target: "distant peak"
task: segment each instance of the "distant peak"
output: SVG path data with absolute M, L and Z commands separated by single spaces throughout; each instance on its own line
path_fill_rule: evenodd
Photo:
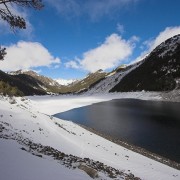
M 68 79 L 63 79 L 59 78 L 57 79 L 53 79 L 61 85 L 65 85 L 65 86 L 77 81 L 79 80 L 71 79 L 66 80 Z

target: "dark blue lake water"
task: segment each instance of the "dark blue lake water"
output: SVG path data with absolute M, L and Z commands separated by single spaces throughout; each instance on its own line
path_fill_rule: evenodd
M 123 99 L 119 100 L 114 100 L 106 102 L 98 103 L 92 105 L 74 109 L 61 113 L 53 115 L 59 118 L 81 124 L 94 129 L 100 132 L 125 141 L 135 145 L 146 149 L 150 151 L 180 163 L 180 103 L 165 102 L 147 101 L 138 100 L 132 99 Z

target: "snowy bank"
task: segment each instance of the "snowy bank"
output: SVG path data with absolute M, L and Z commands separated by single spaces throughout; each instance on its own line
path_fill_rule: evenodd
M 46 114 L 51 115 L 69 110 L 71 109 L 89 105 L 100 102 L 107 101 L 114 99 L 122 99 L 126 98 L 130 99 L 131 98 L 135 99 L 150 100 L 162 100 L 162 99 L 159 93 L 155 92 L 147 92 L 141 91 L 143 92 L 135 92 L 115 93 L 96 94 L 92 95 L 72 95 L 52 96 L 35 96 L 27 97 L 33 101 L 33 105 L 35 109 L 41 112 Z
M 100 102 L 127 96 L 129 98 L 159 99 L 160 97 L 156 94 L 150 93 L 144 96 L 143 92 L 140 94 L 115 94 L 111 95 L 82 96 L 57 96 L 52 97 L 48 96 L 36 97 L 30 97 L 32 100 L 16 98 L 14 102 L 8 98 L 0 97 L 0 165 L 0 175 L 1 179 L 6 180 L 13 179 L 17 180 L 22 179 L 58 179 L 62 176 L 62 179 L 90 179 L 90 176 L 85 173 L 79 166 L 74 164 L 73 167 L 66 167 L 61 160 L 54 158 L 58 155 L 63 153 L 87 160 L 85 162 L 103 163 L 104 167 L 110 167 L 114 168 L 111 172 L 114 176 L 116 171 L 122 172 L 115 177 L 118 179 L 124 179 L 128 176 L 132 178 L 138 177 L 142 179 L 175 180 L 180 178 L 180 171 L 150 159 L 146 157 L 131 151 L 92 133 L 71 122 L 64 121 L 53 117 L 51 115 L 58 112 L 62 112 L 73 108 L 88 105 L 96 102 Z M 98 173 L 97 179 L 110 179 L 113 177 L 103 170 Z M 44 153 L 43 148 L 51 150 Z M 54 154 L 52 155 L 52 149 Z

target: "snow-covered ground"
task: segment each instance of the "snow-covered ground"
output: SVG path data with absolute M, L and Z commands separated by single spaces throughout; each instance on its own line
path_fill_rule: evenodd
M 79 164 L 75 164 L 70 168 L 65 167 L 62 161 L 58 160 L 57 153 L 62 152 L 69 155 L 70 154 L 79 158 L 89 158 L 86 163 L 94 161 L 99 161 L 93 164 L 101 162 L 105 165 L 104 168 L 108 166 L 112 167 L 123 172 L 115 177 L 118 179 L 125 179 L 127 175 L 133 177 L 133 175 L 142 179 L 175 180 L 180 178 L 180 171 L 177 170 L 129 150 L 92 133 L 71 122 L 58 119 L 51 116 L 53 114 L 74 108 L 87 105 L 94 103 L 113 99 L 122 98 L 157 99 L 156 100 L 160 99 L 159 95 L 155 93 L 148 93 L 142 92 L 140 93 L 128 93 L 104 95 L 84 96 L 38 96 L 30 97 L 30 99 L 15 98 L 16 104 L 13 99 L 5 97 L 0 97 L 0 179 L 7 180 L 12 179 L 17 180 L 21 179 L 26 180 L 31 179 L 35 180 L 44 179 L 66 179 L 64 180 L 72 179 L 72 180 L 76 179 L 80 180 L 91 179 L 84 171 L 79 168 Z M 32 147 L 32 142 L 41 147 L 52 148 L 56 153 L 52 157 L 52 154 L 49 156 L 41 151 Z M 98 171 L 98 179 L 110 179 L 110 174 L 102 170 L 103 171 Z
M 59 179 L 66 180 L 74 180 L 87 179 L 87 180 L 91 179 L 85 172 L 81 172 L 77 170 L 73 170 L 73 171 L 54 161 L 53 160 L 49 160 L 35 156 L 20 149 L 22 146 L 15 142 L 16 141 L 8 140 L 1 140 L 0 143 L 0 179 L 5 180 L 55 180 Z
M 141 91 L 143 92 L 135 92 L 115 93 L 109 93 L 101 94 L 103 93 L 98 93 L 91 95 L 76 95 L 78 96 L 73 95 L 53 96 L 37 96 L 27 97 L 33 101 L 33 105 L 35 108 L 37 110 L 41 112 L 46 114 L 51 115 L 69 110 L 71 109 L 89 105 L 100 102 L 107 101 L 114 99 L 132 98 L 136 99 L 149 100 L 160 100 L 162 99 L 159 93 L 153 92 L 147 92 Z

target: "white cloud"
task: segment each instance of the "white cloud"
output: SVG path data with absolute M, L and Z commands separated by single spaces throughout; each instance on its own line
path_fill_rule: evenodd
M 60 59 L 58 58 L 54 58 L 46 48 L 41 44 L 37 42 L 29 42 L 21 41 L 16 44 L 5 48 L 7 48 L 7 54 L 4 61 L 0 61 L 0 64 L 1 70 L 8 71 L 13 71 L 21 69 L 28 69 L 37 67 L 42 66 L 49 66 L 56 65 L 60 64 Z
M 78 69 L 79 67 L 78 62 L 75 61 L 77 60 L 72 61 L 74 60 L 70 61 L 66 63 L 65 62 L 65 67 L 69 68 Z
M 84 2 L 79 4 L 80 3 L 76 2 L 76 0 L 46 0 L 47 2 L 57 10 L 57 12 L 67 17 L 71 17 L 78 16 L 81 14 L 81 4 L 84 4 Z
M 162 43 L 163 42 L 172 37 L 178 34 L 180 34 L 180 26 L 175 26 L 177 27 L 167 27 L 164 31 L 160 32 L 158 36 L 153 40 L 149 42 L 148 47 L 149 45 L 149 49 L 150 51 L 152 50 Z
M 125 32 L 124 26 L 123 25 L 118 23 L 117 26 L 117 31 L 122 34 Z
M 127 58 L 132 54 L 135 45 L 134 42 L 135 42 L 133 37 L 129 41 L 122 39 L 122 37 L 116 34 L 112 34 L 106 38 L 105 42 L 96 48 L 93 49 L 88 51 L 83 54 L 83 58 L 78 60 L 71 61 L 66 64 L 67 67 L 77 68 L 81 68 L 88 71 L 93 72 L 100 69 L 106 70 L 107 69 L 112 68 L 116 66 Z M 68 67 L 67 65 L 68 63 Z
M 97 0 L 88 0 L 84 5 L 85 12 L 88 13 L 88 14 L 92 20 L 96 20 L 106 15 L 110 15 L 111 16 L 115 13 L 120 9 L 121 9 L 126 6 L 134 4 L 137 1 L 135 0 L 103 0 L 105 1 Z
M 60 68 L 60 64 L 55 64 L 53 68 L 56 69 Z
M 142 52 L 140 56 L 138 57 L 132 62 L 131 63 L 140 61 L 144 59 L 147 55 L 148 54 L 159 45 L 163 42 L 172 37 L 176 35 L 180 34 L 180 26 L 176 26 L 174 27 L 169 27 L 165 28 L 165 30 L 159 33 L 158 36 L 150 40 L 147 40 L 143 42 L 143 48 L 145 45 L 146 50 Z
M 81 1 L 73 0 L 45 0 L 50 4 L 62 15 L 64 15 L 70 17 L 75 17 L 83 15 L 88 15 L 92 20 L 96 20 L 104 16 L 105 15 L 111 15 L 117 12 L 117 10 L 121 9 L 126 6 L 135 4 L 135 3 L 139 1 L 140 0 L 87 0 L 82 3 Z

